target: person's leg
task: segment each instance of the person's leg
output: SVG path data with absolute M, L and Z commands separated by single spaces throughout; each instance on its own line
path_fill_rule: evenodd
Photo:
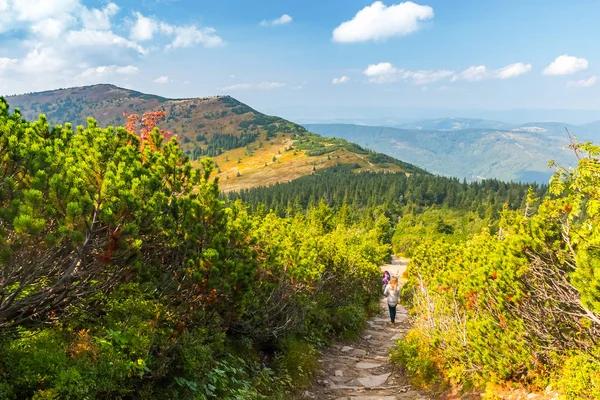
M 390 318 L 392 323 L 395 323 L 396 311 L 396 306 L 389 306 L 390 314 Z

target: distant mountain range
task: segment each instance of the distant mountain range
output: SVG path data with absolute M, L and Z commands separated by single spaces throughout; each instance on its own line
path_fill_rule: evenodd
M 76 125 L 85 125 L 89 117 L 96 119 L 100 126 L 121 126 L 127 124 L 123 112 L 141 114 L 151 111 L 164 110 L 168 117 L 160 126 L 175 133 L 183 150 L 197 163 L 201 157 L 211 156 L 218 166 L 214 174 L 220 178 L 220 188 L 229 191 L 289 181 L 325 168 L 340 166 L 358 171 L 378 171 L 406 173 L 427 173 L 421 169 L 388 156 L 367 150 L 341 139 L 324 138 L 308 132 L 301 126 L 280 117 L 265 115 L 229 96 L 218 96 L 206 98 L 171 99 L 130 90 L 110 85 L 97 85 L 10 96 L 6 99 L 12 108 L 19 108 L 24 118 L 31 121 L 37 119 L 40 114 L 45 114 L 49 122 L 54 125 L 70 122 Z
M 548 167 L 549 160 L 554 160 L 564 166 L 574 165 L 575 159 L 573 154 L 565 149 L 569 142 L 568 132 L 584 141 L 598 141 L 600 137 L 600 122 L 577 126 L 561 123 L 532 123 L 516 125 L 501 122 L 478 119 L 454 118 L 446 118 L 404 123 L 398 128 L 343 124 L 304 124 L 308 130 L 327 137 L 339 137 L 356 143 L 360 145 L 406 161 L 426 169 L 432 173 L 474 180 L 492 178 L 504 180 L 547 182 L 554 171 Z

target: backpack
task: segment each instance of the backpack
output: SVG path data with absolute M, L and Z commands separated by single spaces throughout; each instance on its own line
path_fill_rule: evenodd
M 389 282 L 391 278 L 391 277 L 388 271 L 385 271 L 383 275 L 383 277 L 382 281 L 383 285 L 387 285 Z

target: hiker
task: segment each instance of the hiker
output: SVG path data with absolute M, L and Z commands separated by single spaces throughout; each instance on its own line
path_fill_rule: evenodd
M 387 271 L 386 270 L 383 274 L 382 284 L 383 286 L 384 291 L 385 289 L 385 288 L 389 282 L 391 277 L 390 273 Z
M 389 309 L 390 317 L 391 320 L 390 325 L 393 326 L 395 325 L 396 309 L 398 302 L 400 291 L 400 286 L 398 282 L 398 277 L 391 277 L 390 281 L 386 286 L 384 292 L 384 296 L 386 296 Z

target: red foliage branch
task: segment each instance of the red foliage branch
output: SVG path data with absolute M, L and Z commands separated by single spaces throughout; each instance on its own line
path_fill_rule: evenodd
M 143 147 L 145 141 L 150 143 L 150 134 L 167 115 L 163 110 L 144 113 L 141 117 L 137 114 L 129 114 L 125 112 L 123 115 L 128 121 L 125 127 L 127 131 L 137 136 L 141 139 L 141 146 Z M 173 136 L 173 132 L 160 129 L 160 132 L 163 137 L 168 140 Z

